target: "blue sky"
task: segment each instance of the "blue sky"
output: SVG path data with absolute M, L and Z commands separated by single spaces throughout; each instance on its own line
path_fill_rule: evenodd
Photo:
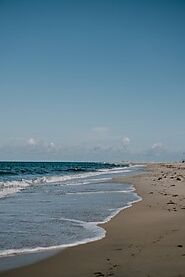
M 185 38 L 185 1 L 176 0 L 172 1 L 122 1 L 116 0 L 70 1 L 52 1 L 0 0 L 0 145 L 0 160 L 7 160 L 139 160 L 176 160 L 181 159 L 185 150 Z

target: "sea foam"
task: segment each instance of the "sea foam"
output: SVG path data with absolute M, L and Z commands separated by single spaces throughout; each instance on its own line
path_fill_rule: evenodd
M 61 177 L 60 175 L 56 176 L 45 176 L 32 179 L 25 179 L 9 181 L 0 182 L 0 198 L 3 198 L 9 196 L 27 188 L 30 186 L 38 185 L 51 184 L 62 184 L 66 185 L 66 182 L 72 181 L 76 181 L 76 184 L 78 184 L 78 180 L 80 180 L 80 184 L 84 183 L 85 184 L 92 183 L 98 179 L 94 179 L 84 180 L 85 179 L 91 178 L 97 176 L 111 174 L 115 174 L 123 172 L 125 173 L 131 171 L 127 169 L 126 170 L 124 166 L 123 168 L 105 169 L 106 170 L 103 169 L 96 171 L 84 173 L 76 174 L 62 175 Z M 108 180 L 108 178 L 102 178 L 102 182 L 104 180 Z M 69 185 L 71 184 L 70 182 Z

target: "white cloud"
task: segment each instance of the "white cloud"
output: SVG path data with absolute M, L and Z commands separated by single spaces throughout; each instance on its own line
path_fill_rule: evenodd
M 128 137 L 124 137 L 122 140 L 123 147 L 124 146 L 126 146 L 130 144 L 130 138 Z
M 152 146 L 152 149 L 155 150 L 161 150 L 163 148 L 163 144 L 160 142 L 156 143 L 155 142 Z
M 54 148 L 55 148 L 55 144 L 52 142 L 50 142 L 49 145 L 49 147 Z
M 39 143 L 38 142 L 35 138 L 32 137 L 27 140 L 27 144 L 31 146 L 35 146 Z
M 46 142 L 43 140 L 31 137 L 26 141 L 26 145 L 31 146 L 29 147 L 34 147 L 36 151 L 37 148 L 37 150 L 40 149 L 39 151 L 52 151 L 56 149 L 56 146 L 54 142 Z
M 50 142 L 50 143 L 44 145 L 45 149 L 49 151 L 50 152 L 55 152 L 56 150 L 60 150 L 59 149 L 55 144 L 54 142 Z

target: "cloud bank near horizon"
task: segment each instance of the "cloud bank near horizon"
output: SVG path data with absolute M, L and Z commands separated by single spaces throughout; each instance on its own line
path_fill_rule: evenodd
M 105 128 L 94 128 L 93 133 L 100 135 L 94 137 L 94 141 L 89 144 L 88 145 L 88 141 L 71 145 L 64 145 L 60 143 L 57 144 L 52 141 L 48 141 L 34 137 L 30 137 L 26 139 L 22 139 L 20 143 L 8 144 L 0 147 L 1 160 L 40 160 L 83 161 L 121 161 L 125 160 L 136 161 L 177 161 L 183 159 L 185 155 L 182 151 L 178 151 L 174 152 L 166 148 L 162 142 L 155 142 L 149 147 L 145 149 L 139 150 L 134 149 L 131 139 L 127 136 L 112 138 L 112 142 L 109 136 L 108 143 L 105 138 L 109 132 L 110 135 L 110 130 Z

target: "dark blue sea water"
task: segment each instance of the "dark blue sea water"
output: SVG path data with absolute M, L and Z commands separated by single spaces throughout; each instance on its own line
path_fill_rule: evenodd
M 0 162 L 0 258 L 4 257 L 29 253 L 34 253 L 51 249 L 57 249 L 76 244 L 83 243 L 104 237 L 105 233 L 104 229 L 97 226 L 98 223 L 107 221 L 122 209 L 131 205 L 131 203 L 140 199 L 134 191 L 133 187 L 127 184 L 112 183 L 112 177 L 118 175 L 123 175 L 132 174 L 141 169 L 139 166 L 132 166 L 120 164 L 102 163 L 68 162 Z

